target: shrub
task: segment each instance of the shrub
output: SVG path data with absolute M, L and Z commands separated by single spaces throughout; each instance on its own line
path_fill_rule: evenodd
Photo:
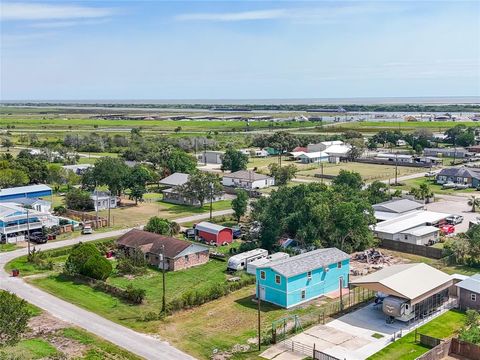
M 64 205 L 60 205 L 55 207 L 54 208 L 53 210 L 55 214 L 61 215 L 65 215 L 67 211 L 67 210 Z
M 134 288 L 132 284 L 129 284 L 124 291 L 125 299 L 135 304 L 141 304 L 146 294 L 146 290 L 141 288 Z
M 87 243 L 78 243 L 72 248 L 65 264 L 65 273 L 72 275 L 79 274 L 83 274 L 83 267 L 90 257 L 100 256 L 100 252 L 93 244 Z
M 110 262 L 101 255 L 95 255 L 88 258 L 88 259 L 82 267 L 80 274 L 99 280 L 104 280 L 108 278 L 112 272 L 112 266 Z

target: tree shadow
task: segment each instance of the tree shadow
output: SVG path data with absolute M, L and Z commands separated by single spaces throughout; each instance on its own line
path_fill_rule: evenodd
M 258 304 L 256 300 L 254 295 L 249 295 L 251 296 L 246 296 L 246 297 L 235 300 L 236 303 L 246 308 L 255 309 L 255 311 L 258 307 Z M 260 308 L 261 312 L 268 312 L 281 310 L 282 308 L 276 305 L 263 301 L 262 301 L 260 305 Z

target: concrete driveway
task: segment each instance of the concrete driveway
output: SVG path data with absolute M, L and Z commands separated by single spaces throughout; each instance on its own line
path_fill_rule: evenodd
M 417 321 L 409 326 L 405 323 L 397 321 L 392 324 L 387 324 L 381 308 L 371 303 L 366 306 L 343 316 L 330 322 L 325 325 L 318 325 L 308 329 L 296 335 L 288 340 L 308 346 L 339 359 L 354 360 L 363 360 L 379 351 L 391 343 L 395 333 L 402 336 L 447 311 L 446 308 L 436 313 L 430 317 L 421 321 Z M 277 359 L 280 354 L 283 359 L 296 359 L 298 353 L 292 353 L 285 348 L 282 344 L 276 344 L 260 355 L 268 359 Z
M 464 218 L 463 223 L 455 225 L 455 233 L 461 233 L 467 231 L 469 225 L 469 221 L 474 219 L 480 216 L 480 214 L 471 212 L 471 208 L 468 204 L 469 197 L 465 196 L 441 195 L 436 195 L 436 201 L 425 205 L 426 209 L 431 211 L 440 212 L 463 216 Z

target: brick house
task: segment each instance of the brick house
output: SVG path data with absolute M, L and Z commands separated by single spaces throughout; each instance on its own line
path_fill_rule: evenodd
M 205 246 L 199 244 L 195 244 L 175 238 L 160 235 L 137 229 L 133 229 L 120 237 L 117 241 L 117 245 L 119 249 L 125 250 L 127 254 L 134 249 L 141 251 L 144 255 L 146 260 L 150 265 L 162 268 L 162 263 L 166 270 L 175 271 L 189 268 L 207 263 L 209 259 L 209 249 Z M 164 261 L 161 260 L 164 255 Z
M 476 310 L 480 310 L 480 273 L 472 276 L 456 284 L 459 304 L 459 308 L 462 310 L 472 309 Z

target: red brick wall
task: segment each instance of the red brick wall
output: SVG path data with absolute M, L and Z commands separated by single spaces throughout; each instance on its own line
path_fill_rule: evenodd
M 195 266 L 204 264 L 204 263 L 208 262 L 209 258 L 209 252 L 207 251 L 197 253 L 188 255 L 188 260 L 186 257 L 182 257 L 174 260 L 175 261 L 170 261 L 170 270 L 175 271 L 184 269 Z

